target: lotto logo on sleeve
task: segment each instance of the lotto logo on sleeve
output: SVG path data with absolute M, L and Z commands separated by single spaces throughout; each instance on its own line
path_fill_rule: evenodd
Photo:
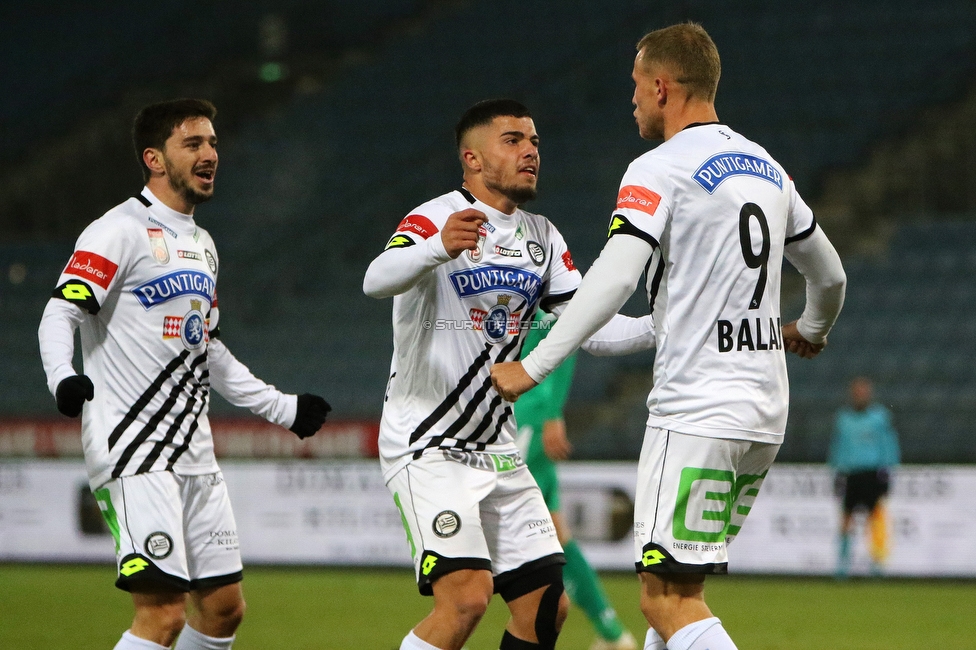
M 618 209 L 634 209 L 642 211 L 650 215 L 654 215 L 661 201 L 661 196 L 655 192 L 643 187 L 634 185 L 629 185 L 621 188 L 619 192 L 616 205 Z
M 65 273 L 74 275 L 88 279 L 104 289 L 108 288 L 118 268 L 117 264 L 97 254 L 81 250 L 76 250 L 65 269 Z
M 417 234 L 425 240 L 438 232 L 438 229 L 426 216 L 414 214 L 410 215 L 403 219 L 397 228 L 397 232 L 411 232 Z

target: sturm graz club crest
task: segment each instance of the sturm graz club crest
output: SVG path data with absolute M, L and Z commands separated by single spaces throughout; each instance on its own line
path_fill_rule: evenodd
M 205 327 L 206 327 L 204 316 L 201 310 L 201 301 L 197 300 L 191 300 L 191 309 L 183 318 L 180 331 L 180 337 L 185 347 L 191 350 L 199 348 L 204 344 L 206 337 Z
M 173 549 L 173 542 L 171 537 L 166 532 L 158 531 L 149 535 L 146 540 L 144 546 L 146 554 L 154 559 L 159 560 L 164 559 L 170 555 Z
M 208 266 L 212 273 L 217 274 L 217 264 L 216 260 L 214 256 L 210 251 L 205 249 L 205 255 Z
M 497 304 L 489 310 L 483 318 L 482 327 L 486 339 L 491 343 L 498 343 L 507 339 L 511 312 L 508 305 L 512 297 L 511 295 L 499 294 Z
M 432 527 L 434 534 L 441 538 L 448 538 L 457 534 L 461 527 L 461 520 L 458 514 L 450 510 L 446 510 L 439 513 L 434 519 Z
M 537 266 L 541 266 L 545 261 L 545 250 L 539 243 L 530 240 L 525 244 L 530 257 Z

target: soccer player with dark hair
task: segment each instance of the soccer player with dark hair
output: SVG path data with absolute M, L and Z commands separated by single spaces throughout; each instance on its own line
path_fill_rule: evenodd
M 382 415 L 379 444 L 383 474 L 403 520 L 421 594 L 434 596 L 434 610 L 402 640 L 401 650 L 460 650 L 486 610 L 493 593 L 501 594 L 512 615 L 500 644 L 501 650 L 553 649 L 568 606 L 562 583 L 563 554 L 548 509 L 514 442 L 516 430 L 511 407 L 492 388 L 489 371 L 494 363 L 517 358 L 523 336 L 538 308 L 558 314 L 576 290 L 580 277 L 561 234 L 545 217 L 522 210 L 520 206 L 535 197 L 540 164 L 539 136 L 528 110 L 516 101 L 501 99 L 478 103 L 464 114 L 456 127 L 456 141 L 463 170 L 463 186 L 415 208 L 400 223 L 385 249 L 371 264 L 364 279 L 364 293 L 375 298 L 393 297 L 394 353 Z M 616 316 L 586 348 L 598 354 L 620 354 L 645 349 L 654 344 L 649 320 Z
M 731 650 L 735 644 L 704 602 L 705 575 L 727 573 L 728 546 L 741 527 L 782 442 L 787 418 L 788 392 L 785 351 L 810 359 L 820 353 L 844 300 L 846 278 L 839 257 L 782 167 L 762 148 L 719 121 L 713 104 L 721 71 L 717 48 L 700 24 L 684 23 L 651 32 L 640 40 L 633 70 L 635 116 L 642 138 L 665 142 L 632 162 L 622 179 L 605 248 L 547 338 L 522 362 L 496 365 L 491 372 L 498 391 L 513 400 L 544 378 L 622 306 L 644 275 L 656 332 L 655 382 L 648 398 L 649 415 L 638 470 L 635 509 L 635 558 L 642 585 L 641 608 L 650 626 L 644 650 L 696 650 Z M 783 255 L 805 276 L 808 302 L 799 320 L 782 326 L 779 301 Z
M 169 648 L 177 638 L 176 650 L 229 650 L 245 608 L 241 587 L 242 567 L 236 526 L 224 480 L 215 459 L 207 412 L 211 387 L 231 402 L 295 432 L 301 439 L 312 435 L 322 426 L 330 407 L 320 396 L 285 394 L 255 377 L 220 341 L 216 284 L 219 260 L 210 234 L 195 223 L 194 207 L 212 198 L 218 162 L 214 106 L 205 100 L 181 99 L 145 106 L 136 117 L 132 137 L 147 183 L 141 192 L 96 219 L 83 231 L 44 312 L 38 334 L 43 365 L 59 411 L 72 418 L 82 414 L 82 437 L 90 485 L 114 539 L 118 564 L 117 587 L 131 593 L 135 609 L 134 621 L 114 648 L 121 650 Z M 72 366 L 75 329 L 80 329 L 85 374 L 78 374 Z

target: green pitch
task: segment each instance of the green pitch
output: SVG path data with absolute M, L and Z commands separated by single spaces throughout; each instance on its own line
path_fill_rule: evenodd
M 710 579 L 705 594 L 741 650 L 915 650 L 923 646 L 949 650 L 976 648 L 973 614 L 976 610 L 976 586 L 972 582 L 942 581 L 856 580 L 837 582 L 832 580 L 728 577 Z M 318 568 L 250 568 L 245 570 L 244 590 L 249 607 L 234 650 L 394 650 L 405 633 L 428 612 L 432 600 L 418 596 L 411 573 L 401 570 L 342 570 Z M 42 648 L 110 650 L 132 618 L 129 596 L 113 588 L 114 568 L 103 566 L 0 565 L 0 649 L 31 650 Z M 625 622 L 639 638 L 643 636 L 643 620 L 637 606 L 638 582 L 633 574 L 604 575 L 605 587 Z M 497 597 L 468 646 L 469 650 L 495 650 L 508 614 L 503 602 Z M 567 650 L 588 648 L 593 634 L 579 610 L 573 609 L 557 646 Z

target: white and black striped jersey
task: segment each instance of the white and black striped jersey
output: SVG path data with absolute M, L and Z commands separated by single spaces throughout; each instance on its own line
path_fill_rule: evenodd
M 115 478 L 155 471 L 170 471 L 190 475 L 217 472 L 207 412 L 212 376 L 207 354 L 213 346 L 221 364 L 221 385 L 246 384 L 252 399 L 247 404 L 279 424 L 290 424 L 295 414 L 294 396 L 286 396 L 255 378 L 216 341 L 218 318 L 216 291 L 218 256 L 209 233 L 196 225 L 192 217 L 171 210 L 145 189 L 89 225 L 78 238 L 74 252 L 60 277 L 39 332 L 41 350 L 52 394 L 61 380 L 76 373 L 70 364 L 74 325 L 80 328 L 85 373 L 95 385 L 94 399 L 84 406 L 82 424 L 83 446 L 91 484 L 94 489 Z
M 657 346 L 653 387 L 648 398 L 649 425 L 695 435 L 782 443 L 788 411 L 788 380 L 781 332 L 780 289 L 784 245 L 810 236 L 817 228 L 812 210 L 803 202 L 785 171 L 764 149 L 720 123 L 691 126 L 632 162 L 623 178 L 610 227 L 610 236 L 629 234 L 650 242 L 655 248 L 646 270 L 648 295 L 656 328 Z
M 523 336 L 537 308 L 548 309 L 569 299 L 581 281 L 565 242 L 555 227 L 546 218 L 519 209 L 509 216 L 481 202 L 463 188 L 424 203 L 403 219 L 384 251 L 370 266 L 364 286 L 385 285 L 384 291 L 366 291 L 373 296 L 393 295 L 394 352 L 381 421 L 379 445 L 384 472 L 389 475 L 405 462 L 435 448 L 513 454 L 515 429 L 511 406 L 492 387 L 489 372 L 492 364 L 518 359 Z M 450 214 L 472 207 L 486 214 L 488 221 L 481 227 L 479 247 L 451 259 L 446 252 L 439 232 Z M 398 286 L 398 278 L 406 278 L 406 285 Z

